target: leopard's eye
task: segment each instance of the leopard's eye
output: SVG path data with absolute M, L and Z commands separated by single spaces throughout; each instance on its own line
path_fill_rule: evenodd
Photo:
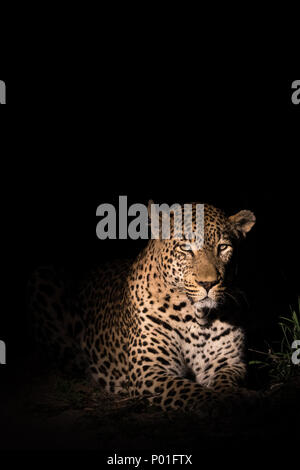
M 192 252 L 192 247 L 188 244 L 183 244 L 185 245 L 181 245 L 180 248 L 182 251 L 187 252 Z
M 223 252 L 232 247 L 230 246 L 232 245 L 227 244 L 223 243 L 225 244 L 220 244 L 218 247 L 219 252 Z

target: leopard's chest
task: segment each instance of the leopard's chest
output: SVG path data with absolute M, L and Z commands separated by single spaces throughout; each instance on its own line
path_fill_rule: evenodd
M 180 298 L 166 300 L 152 304 L 146 301 L 140 311 L 140 316 L 143 334 L 146 339 L 152 339 L 156 343 L 161 341 L 164 348 L 169 348 L 168 351 L 176 356 L 176 363 L 179 361 L 183 366 L 193 370 L 196 375 L 202 371 L 221 360 L 229 355 L 234 359 L 241 349 L 243 345 L 244 339 L 242 332 L 228 317 L 222 319 L 215 313 L 213 318 L 208 319 L 204 316 L 196 315 L 195 311 L 189 303 Z
M 244 341 L 243 331 L 239 328 L 226 321 L 222 321 L 218 319 L 207 326 L 199 324 L 196 320 L 190 323 L 192 324 L 187 324 L 185 328 L 184 340 L 182 343 L 182 348 L 186 363 L 190 367 L 197 372 L 202 369 L 230 354 L 232 355 L 237 354 L 242 349 Z

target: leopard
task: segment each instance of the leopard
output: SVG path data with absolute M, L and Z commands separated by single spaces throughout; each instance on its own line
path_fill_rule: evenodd
M 234 215 L 227 216 L 224 211 L 210 204 L 203 204 L 204 210 L 203 238 L 179 238 L 175 236 L 175 218 L 170 215 L 171 229 L 169 238 L 163 238 L 161 231 L 152 236 L 134 260 L 115 261 L 94 269 L 74 288 L 50 266 L 42 266 L 34 271 L 29 282 L 29 303 L 33 318 L 36 341 L 55 356 L 60 363 L 73 363 L 109 394 L 125 394 L 134 399 L 145 399 L 148 403 L 165 411 L 181 410 L 191 412 L 212 408 L 227 397 L 236 400 L 249 395 L 249 391 L 245 385 L 247 376 L 247 338 L 243 309 L 240 302 L 236 302 L 236 290 L 238 253 L 240 244 L 255 224 L 256 218 L 251 210 L 242 210 Z M 191 203 L 192 227 L 195 228 L 197 203 Z M 154 202 L 150 201 L 148 206 L 150 221 Z M 186 205 L 181 205 L 183 212 Z

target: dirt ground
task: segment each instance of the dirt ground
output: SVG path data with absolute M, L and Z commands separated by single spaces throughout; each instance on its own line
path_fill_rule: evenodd
M 81 380 L 71 379 L 53 369 L 41 369 L 35 358 L 26 358 L 23 363 L 19 361 L 15 367 L 10 367 L 10 373 L 0 388 L 1 448 L 7 450 L 90 450 L 105 451 L 109 450 L 164 449 L 172 448 L 181 449 L 198 449 L 200 444 L 202 448 L 224 447 L 229 445 L 240 446 L 251 441 L 255 445 L 261 443 L 267 446 L 273 446 L 284 441 L 295 442 L 300 438 L 299 420 L 300 416 L 300 376 L 281 386 L 274 394 L 267 409 L 257 409 L 247 417 L 234 414 L 209 418 L 201 418 L 194 414 L 174 413 L 164 413 L 145 405 L 142 400 L 133 401 L 125 397 L 113 397 L 106 394 L 95 385 Z

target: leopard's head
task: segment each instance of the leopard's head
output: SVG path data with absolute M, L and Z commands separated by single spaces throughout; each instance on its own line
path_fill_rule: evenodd
M 223 211 L 207 204 L 201 206 L 203 216 L 199 234 L 199 221 L 196 226 L 197 204 L 193 203 L 186 208 L 178 205 L 168 218 L 170 222 L 170 232 L 168 238 L 163 237 L 161 228 L 164 212 L 159 213 L 160 227 L 159 232 L 154 233 L 153 238 L 156 262 L 160 273 L 164 280 L 165 285 L 186 295 L 190 302 L 198 308 L 215 308 L 231 295 L 230 291 L 234 283 L 237 258 L 237 248 L 241 239 L 243 239 L 255 224 L 255 216 L 251 211 L 243 210 L 234 215 L 227 217 Z M 185 211 L 191 211 L 191 225 L 187 227 L 183 225 Z M 182 223 L 181 231 L 182 237 L 178 237 L 178 223 Z M 178 209 L 181 214 L 181 219 L 175 216 Z M 149 209 L 153 203 L 150 201 Z M 191 235 L 191 226 L 193 234 Z

